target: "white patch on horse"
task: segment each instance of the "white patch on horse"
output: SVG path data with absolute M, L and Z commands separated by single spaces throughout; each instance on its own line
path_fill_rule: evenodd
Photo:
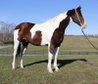
M 36 31 L 41 31 L 42 35 L 42 38 L 41 45 L 45 45 L 50 43 L 52 36 L 55 30 L 55 29 L 59 27 L 61 21 L 67 17 L 67 13 L 65 12 L 63 13 L 62 13 L 55 17 L 49 20 L 44 23 L 40 24 L 37 24 L 34 26 L 33 27 L 30 31 L 31 33 L 31 38 L 33 39 L 34 36 Z

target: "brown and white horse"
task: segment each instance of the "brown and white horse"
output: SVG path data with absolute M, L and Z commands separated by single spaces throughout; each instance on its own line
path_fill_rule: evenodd
M 15 61 L 16 57 L 20 55 L 21 57 L 20 63 L 20 67 L 23 68 L 23 54 L 24 54 L 27 47 L 30 42 L 33 45 L 40 46 L 44 45 L 48 45 L 48 63 L 47 68 L 50 73 L 54 73 L 53 72 L 51 65 L 52 59 L 54 54 L 54 67 L 55 71 L 58 71 L 57 60 L 59 49 L 62 42 L 64 38 L 64 33 L 66 28 L 71 21 L 75 22 L 77 24 L 83 28 L 87 25 L 86 24 L 82 15 L 81 11 L 81 7 L 78 7 L 78 8 L 70 10 L 66 12 L 64 12 L 53 18 L 41 24 L 37 24 L 26 22 L 20 24 L 16 26 L 15 30 L 14 31 L 14 49 L 13 56 L 12 69 L 15 69 Z

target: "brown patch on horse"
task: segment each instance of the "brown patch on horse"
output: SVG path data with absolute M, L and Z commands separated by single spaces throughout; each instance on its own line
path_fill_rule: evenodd
M 70 20 L 70 17 L 68 16 L 63 20 L 61 21 L 59 27 L 57 28 L 56 29 L 53 34 L 52 38 L 51 39 L 50 52 L 53 53 L 55 48 L 60 46 L 64 38 L 64 35 L 65 29 L 68 25 Z
M 42 35 L 41 31 L 36 31 L 34 36 L 31 40 L 31 42 L 33 45 L 40 46 L 41 44 L 42 39 Z
M 15 30 L 19 29 L 19 31 L 18 36 L 19 34 L 18 40 L 21 41 L 25 40 L 28 41 L 28 37 L 31 35 L 30 32 L 31 28 L 36 24 L 30 23 L 23 23 L 19 24 L 18 26 L 16 26 Z

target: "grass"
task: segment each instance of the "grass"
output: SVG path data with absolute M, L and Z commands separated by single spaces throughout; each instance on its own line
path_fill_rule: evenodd
M 60 50 L 69 51 L 95 51 L 95 50 L 85 38 L 86 37 L 80 36 L 65 36 L 61 46 Z M 40 47 L 38 46 L 33 46 L 29 45 L 28 50 L 47 50 L 47 46 Z M 88 37 L 95 46 L 98 47 L 98 38 L 90 37 Z
M 65 36 L 64 40 L 60 48 L 61 51 L 71 51 L 69 52 L 74 51 L 80 51 L 78 52 L 83 51 L 95 51 L 96 53 L 96 51 L 89 43 L 85 38 L 86 37 L 80 36 Z M 47 51 L 47 46 L 40 46 L 42 47 L 38 46 L 34 46 L 30 44 L 29 45 L 27 51 L 27 52 L 30 51 L 30 52 L 35 51 L 35 52 L 38 51 Z M 9 47 L 0 49 L 0 53 L 5 53 L 5 54 L 10 52 L 11 54 L 13 51 L 13 49 L 12 44 L 10 48 Z M 89 38 L 94 45 L 98 48 L 98 38 L 93 37 L 89 37 Z
M 52 74 L 48 73 L 47 68 L 47 56 L 43 55 L 45 56 L 39 55 L 41 56 L 25 56 L 24 59 L 24 63 L 25 67 L 24 69 L 20 69 L 19 66 L 19 58 L 17 61 L 17 66 L 16 64 L 17 69 L 14 71 L 11 70 L 11 68 L 12 56 L 5 56 L 3 55 L 4 53 L 8 55 L 8 53 L 11 53 L 12 55 L 13 48 L 11 47 L 9 48 L 4 48 L 0 49 L 0 53 L 2 53 L 2 56 L 0 56 L 0 84 L 98 84 L 98 56 L 96 55 L 69 55 L 59 56 L 58 61 L 58 65 L 60 69 L 60 71 L 59 72 L 55 72 Z M 65 38 L 61 46 L 60 50 L 67 51 L 97 51 L 93 49 L 93 48 L 84 37 L 73 37 L 65 36 Z M 34 46 L 29 45 L 28 50 L 33 51 L 46 50 L 47 52 L 47 47 L 45 46 L 42 47 Z M 90 39 L 97 48 L 98 46 L 98 39 L 90 37 Z
M 12 58 L 11 56 L 0 56 L 0 84 L 97 84 L 98 82 L 98 56 L 96 55 L 83 55 L 73 56 L 69 55 L 71 56 L 59 56 L 58 61 L 58 65 L 60 69 L 60 71 L 59 72 L 55 72 L 52 74 L 48 73 L 47 68 L 47 56 L 29 56 L 24 57 L 24 63 L 25 67 L 24 69 L 20 69 L 18 64 L 19 60 L 17 60 L 17 69 L 14 71 L 11 70 L 11 66 Z
M 95 50 L 85 38 L 86 37 L 78 36 L 72 37 L 68 36 L 65 36 L 64 41 L 63 41 L 61 49 L 63 50 L 70 51 L 95 51 Z M 98 47 L 98 38 L 90 37 L 88 37 L 93 44 L 97 47 Z

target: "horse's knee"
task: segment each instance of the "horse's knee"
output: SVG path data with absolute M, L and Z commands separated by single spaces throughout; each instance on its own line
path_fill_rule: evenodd
M 55 46 L 51 44 L 50 47 L 49 51 L 53 54 L 54 54 L 55 47 L 53 47 Z

